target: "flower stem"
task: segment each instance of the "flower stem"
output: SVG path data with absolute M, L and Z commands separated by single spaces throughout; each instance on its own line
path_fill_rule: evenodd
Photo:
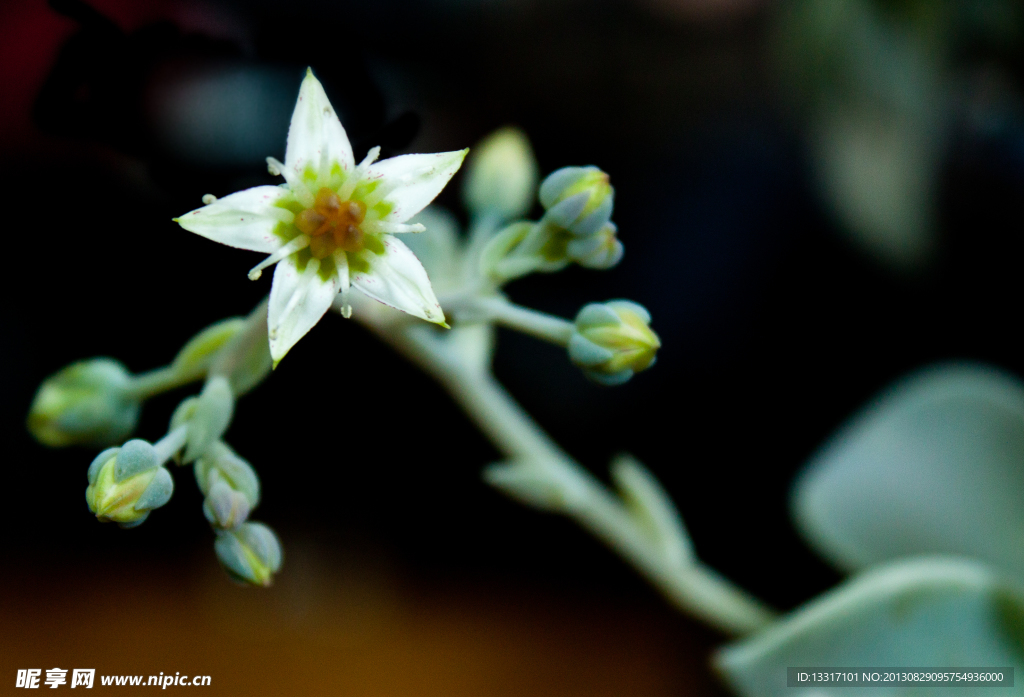
M 501 296 L 481 296 L 477 296 L 455 301 L 447 305 L 457 319 L 461 316 L 473 321 L 492 321 L 502 326 L 508 327 L 563 347 L 567 345 L 575 326 L 571 321 L 511 303 Z
M 186 443 L 188 427 L 185 423 L 171 431 L 153 445 L 158 455 L 158 461 L 161 465 L 168 460 L 176 453 L 182 449 Z
M 140 399 L 147 399 L 161 393 L 172 390 L 202 378 L 206 372 L 182 372 L 172 365 L 167 366 L 133 376 L 129 388 L 130 395 Z
M 475 423 L 509 459 L 532 463 L 561 488 L 563 494 L 555 509 L 571 517 L 629 561 L 677 607 L 693 614 L 726 633 L 743 635 L 764 626 L 774 618 L 774 612 L 715 572 L 696 561 L 676 562 L 645 531 L 619 499 L 585 469 L 564 453 L 494 378 L 488 370 L 476 368 L 461 360 L 447 343 L 452 340 L 425 326 L 405 325 L 388 329 L 378 328 L 382 336 L 440 381 Z

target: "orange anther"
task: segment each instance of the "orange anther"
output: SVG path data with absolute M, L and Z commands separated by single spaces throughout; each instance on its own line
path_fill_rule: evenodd
M 307 209 L 300 212 L 295 219 L 295 224 L 298 229 L 305 234 L 310 235 L 323 234 L 317 231 L 327 219 L 325 216 L 313 209 Z
M 318 192 L 313 206 L 322 213 L 328 216 L 335 214 L 341 209 L 341 200 L 335 192 L 326 187 L 322 187 Z
M 359 227 L 355 225 L 349 225 L 344 227 L 339 226 L 334 232 L 334 241 L 337 247 L 345 251 L 357 251 L 363 248 L 363 233 Z
M 315 258 L 322 259 L 332 254 L 337 248 L 350 253 L 362 250 L 364 234 L 359 226 L 365 218 L 366 208 L 364 204 L 358 201 L 342 202 L 338 194 L 326 187 L 322 187 L 317 194 L 312 208 L 301 211 L 295 218 L 295 225 L 302 232 L 310 237 L 310 251 Z

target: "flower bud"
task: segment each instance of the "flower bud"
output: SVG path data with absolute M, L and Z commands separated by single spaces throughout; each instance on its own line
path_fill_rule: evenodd
M 142 523 L 148 516 L 150 511 L 166 504 L 173 492 L 173 481 L 169 473 L 160 464 L 160 459 L 155 447 L 146 441 L 135 439 L 127 442 L 123 447 L 106 449 L 94 459 L 88 470 L 89 485 L 86 490 L 86 500 L 91 511 L 103 522 L 115 521 L 123 527 L 133 527 Z
M 220 562 L 229 575 L 236 581 L 263 586 L 270 586 L 273 574 L 281 567 L 282 555 L 280 544 L 276 536 L 270 528 L 260 523 L 247 522 L 232 530 L 220 532 L 214 544 L 216 553 Z
M 224 441 L 218 441 L 211 446 L 205 454 L 195 462 L 195 475 L 198 486 L 204 494 L 208 494 L 217 479 L 223 479 L 234 489 L 244 494 L 252 508 L 259 503 L 260 493 L 260 483 L 256 473 L 248 462 L 239 456 Z
M 223 529 L 234 529 L 244 522 L 248 518 L 251 508 L 249 502 L 244 494 L 234 489 L 223 479 L 215 477 L 216 481 L 212 486 L 205 499 L 203 505 L 204 515 L 213 526 Z
M 624 253 L 624 247 L 616 236 L 617 229 L 614 223 L 609 222 L 595 234 L 589 237 L 574 239 L 567 244 L 566 251 L 569 257 L 574 261 L 587 268 L 602 270 L 612 268 L 621 260 Z
M 654 362 L 661 341 L 649 327 L 650 316 L 646 309 L 635 303 L 623 300 L 590 304 L 581 309 L 575 320 L 575 329 L 568 343 L 569 356 L 573 363 L 582 368 L 589 378 L 606 385 L 615 385 L 623 383 L 630 379 L 634 373 L 650 367 Z
M 466 164 L 466 176 L 463 194 L 466 205 L 476 216 L 492 212 L 505 221 L 527 214 L 532 206 L 536 190 L 538 175 L 536 161 L 527 137 L 519 128 L 505 127 L 489 135 L 472 150 Z
M 75 445 L 105 446 L 122 441 L 135 429 L 142 401 L 130 394 L 131 375 L 122 364 L 111 359 L 100 358 L 71 364 L 44 381 L 33 400 L 27 422 L 29 430 L 36 439 L 46 445 L 56 447 Z
M 539 193 L 540 202 L 547 211 L 544 219 L 567 230 L 577 237 L 588 237 L 598 232 L 610 221 L 613 205 L 613 189 L 610 184 L 608 175 L 596 167 L 565 167 L 550 174 L 541 185 Z
M 260 489 L 259 479 L 250 465 L 223 442 L 218 441 L 209 448 L 206 454 L 197 460 L 195 467 L 195 474 L 198 486 L 206 497 L 204 501 L 204 513 L 209 521 L 217 527 L 228 529 L 235 528 L 246 520 L 250 512 L 259 503 Z

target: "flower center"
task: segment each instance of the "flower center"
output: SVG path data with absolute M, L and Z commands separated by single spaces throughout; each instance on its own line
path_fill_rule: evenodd
M 324 187 L 317 193 L 313 207 L 302 211 L 295 218 L 295 226 L 310 238 L 309 248 L 314 258 L 322 259 L 333 254 L 337 250 L 352 252 L 361 251 L 364 246 L 364 234 L 359 225 L 364 221 L 366 206 L 362 203 L 354 200 L 342 201 L 336 193 L 328 188 Z

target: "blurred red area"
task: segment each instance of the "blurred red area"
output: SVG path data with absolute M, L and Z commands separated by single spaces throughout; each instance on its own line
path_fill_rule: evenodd
M 5 96 L 0 102 L 0 146 L 7 146 L 31 137 L 29 118 L 31 104 L 39 87 L 55 61 L 60 46 L 76 29 L 75 23 L 53 12 L 44 0 L 10 0 L 0 5 L 0 92 Z
M 38 134 L 30 125 L 31 106 L 41 85 L 53 66 L 63 43 L 78 30 L 78 23 L 51 9 L 46 0 L 4 0 L 0 5 L 0 94 L 4 95 L 0 103 L 0 147 L 24 148 L 27 142 L 36 139 Z M 176 25 L 186 30 L 198 27 L 210 35 L 237 33 L 229 21 L 212 7 L 200 3 L 175 0 L 89 0 L 88 4 L 128 33 L 144 25 L 161 20 L 173 20 Z

